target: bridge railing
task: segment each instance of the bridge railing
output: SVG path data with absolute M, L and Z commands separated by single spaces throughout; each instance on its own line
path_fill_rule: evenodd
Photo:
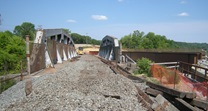
M 10 87 L 19 81 L 22 81 L 23 80 L 23 76 L 26 76 L 27 75 L 26 68 L 26 58 L 24 59 L 19 61 L 19 67 L 20 68 L 16 69 L 15 68 L 15 74 L 12 74 L 10 73 L 14 71 L 14 70 L 11 70 L 7 68 L 8 69 L 4 69 L 4 71 L 1 71 L 0 78 L 0 93 L 2 93 L 2 92 Z M 10 65 L 8 64 L 10 63 L 4 63 L 1 65 L 6 66 Z
M 187 62 L 178 61 L 180 62 L 170 62 L 158 63 L 154 63 L 154 64 L 168 66 L 165 68 L 175 68 L 181 72 L 185 74 L 184 75 L 189 77 L 200 82 L 204 81 L 208 81 L 208 73 L 207 75 L 208 68 L 202 67 L 195 64 L 185 63 Z M 149 64 L 152 65 L 153 65 L 153 64 Z
M 125 55 L 126 60 L 132 62 L 134 64 L 136 64 L 136 62 L 131 58 L 127 55 Z
M 208 81 L 208 77 L 207 74 L 208 68 L 202 67 L 194 64 L 190 64 L 185 62 L 180 61 L 179 63 L 178 61 L 179 66 L 179 70 L 187 76 L 191 76 L 192 79 L 199 81 Z

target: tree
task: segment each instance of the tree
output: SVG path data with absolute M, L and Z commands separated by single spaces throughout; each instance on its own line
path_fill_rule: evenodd
M 25 42 L 24 40 L 8 31 L 4 31 L 6 32 L 0 32 L 0 56 L 0 75 L 6 71 L 9 71 L 11 73 L 15 73 L 15 71 L 19 71 L 20 66 L 19 64 L 20 60 L 25 59 L 25 48 L 26 50 Z
M 132 37 L 131 41 L 132 39 L 131 43 L 133 43 L 132 46 L 134 48 L 138 48 L 136 49 L 140 48 L 143 48 L 141 44 L 142 43 L 142 39 L 144 35 L 144 32 L 141 32 L 137 30 L 135 31 L 134 31 L 132 35 Z
M 134 34 L 125 35 L 127 36 L 122 37 L 120 41 L 121 41 L 122 45 L 124 48 L 137 49 L 162 49 L 166 48 L 164 49 L 171 48 L 177 48 L 177 45 L 173 42 L 175 41 L 169 40 L 164 36 L 158 35 L 156 35 L 152 32 L 147 33 L 149 34 L 144 35 L 144 32 L 141 32 L 137 30 L 132 33 Z
M 143 36 L 144 36 L 144 32 L 141 32 L 137 30 L 132 33 L 134 34 L 131 34 L 127 35 L 122 38 L 121 38 L 120 42 L 121 41 L 123 47 L 126 48 L 134 48 L 132 49 L 139 48 L 143 48 L 141 44 Z
M 65 32 L 66 33 L 70 35 L 71 33 L 72 32 L 68 29 L 63 29 Z
M 23 22 L 21 25 L 15 26 L 14 31 L 13 31 L 15 35 L 22 37 L 24 39 L 25 39 L 25 35 L 30 35 L 30 40 L 33 40 L 35 36 L 35 25 L 29 22 Z
M 73 40 L 76 44 L 87 44 L 100 45 L 101 41 L 94 39 L 93 39 L 89 36 L 79 35 L 81 34 L 76 33 L 72 33 L 71 36 Z
M 130 41 L 131 43 L 131 35 L 127 35 L 123 37 L 122 37 L 120 41 L 121 41 L 123 49 L 124 48 L 130 48 L 131 44 Z
M 151 49 L 155 48 L 156 50 L 156 45 L 155 45 L 157 41 L 155 39 L 155 34 L 153 32 L 149 32 L 148 34 L 144 36 L 144 38 L 143 42 L 146 42 L 144 44 L 148 46 L 145 46 L 143 45 L 145 49 Z
M 144 49 L 153 49 L 154 46 L 153 45 L 151 41 L 149 41 L 151 40 L 147 38 L 143 38 L 142 41 L 142 45 Z
M 139 68 L 139 69 L 136 73 L 140 74 L 144 74 L 148 76 L 150 76 L 150 64 L 154 62 L 147 58 L 140 58 L 142 59 L 138 59 L 137 64 L 137 65 Z
M 72 33 L 71 36 L 74 42 L 74 43 L 78 44 L 82 44 L 86 43 L 86 38 L 83 36 L 77 33 Z

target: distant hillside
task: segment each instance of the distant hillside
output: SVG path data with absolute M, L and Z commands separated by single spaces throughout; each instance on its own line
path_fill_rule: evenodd
M 142 50 L 158 50 L 162 51 L 166 50 L 173 51 L 201 51 L 202 49 L 206 51 L 208 51 L 208 44 L 206 43 L 195 43 L 177 42 L 166 38 L 166 36 L 161 35 L 157 35 L 153 32 L 150 32 L 146 34 L 144 32 L 137 30 L 136 30 L 131 34 L 127 35 L 121 38 L 120 41 L 122 43 L 122 47 L 125 49 Z
M 186 49 L 204 49 L 202 50 L 208 51 L 208 44 L 206 43 L 194 43 L 180 42 L 175 42 L 175 45 L 179 47 L 179 48 Z

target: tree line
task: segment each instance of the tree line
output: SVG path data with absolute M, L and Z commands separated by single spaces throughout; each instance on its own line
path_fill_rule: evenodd
M 141 31 L 137 30 L 130 34 L 125 36 L 120 39 L 121 44 L 122 42 L 122 47 L 128 49 L 185 49 L 183 50 L 191 49 L 189 50 L 196 49 L 202 49 L 206 51 L 208 51 L 208 44 L 206 43 L 194 43 L 178 42 L 171 40 L 167 39 L 166 36 L 158 35 L 152 32 L 150 32 L 145 35 L 145 33 Z
M 8 73 L 15 73 L 20 72 L 20 61 L 27 61 L 25 60 L 26 56 L 26 45 L 24 40 L 20 37 L 14 34 L 9 31 L 4 31 L 6 32 L 0 32 L 0 64 L 0 75 Z
M 122 47 L 124 48 L 135 49 L 158 49 L 178 47 L 174 44 L 174 41 L 173 40 L 169 40 L 164 36 L 158 35 L 156 35 L 152 32 L 148 32 L 150 33 L 146 34 L 146 36 L 144 32 L 141 32 L 137 30 L 133 32 L 133 34 L 130 34 L 125 36 L 121 38 L 120 42 L 122 43 Z
M 73 40 L 75 44 L 87 44 L 100 45 L 101 41 L 99 40 L 94 39 L 89 36 L 81 35 L 77 33 L 73 33 L 72 32 L 71 37 Z
M 174 43 L 182 49 L 193 49 L 191 50 L 195 49 L 206 50 L 204 51 L 208 52 L 208 43 L 194 43 L 180 42 L 176 42 Z

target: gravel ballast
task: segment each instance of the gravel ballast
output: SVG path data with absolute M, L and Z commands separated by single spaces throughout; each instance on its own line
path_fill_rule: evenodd
M 0 96 L 0 110 L 15 110 L 19 111 L 42 110 L 51 110 L 64 111 L 62 110 L 71 111 L 69 110 L 86 111 L 98 110 L 102 111 L 104 110 L 139 111 L 145 111 L 146 109 L 138 102 L 137 93 L 137 89 L 132 81 L 120 75 L 114 73 L 107 65 L 103 63 L 97 58 L 93 56 L 88 55 L 84 55 L 77 61 L 73 62 L 69 62 L 62 68 L 58 71 L 53 74 L 48 74 L 32 79 L 33 85 L 33 89 L 31 94 L 26 97 L 25 94 L 25 80 L 18 83 L 4 92 Z

